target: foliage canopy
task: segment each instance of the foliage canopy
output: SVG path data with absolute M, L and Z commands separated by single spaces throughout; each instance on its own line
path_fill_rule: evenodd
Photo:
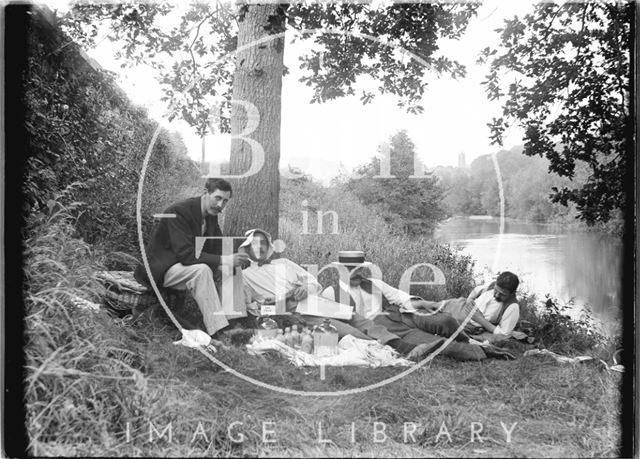
M 413 113 L 423 112 L 420 100 L 427 86 L 425 76 L 430 72 L 458 78 L 466 74 L 464 65 L 437 53 L 439 38 L 459 38 L 477 9 L 477 4 L 392 4 L 375 8 L 368 4 L 336 3 L 282 4 L 264 27 L 272 35 L 288 30 L 300 32 L 291 36 L 295 39 L 308 38 L 314 39 L 314 49 L 300 58 L 300 68 L 305 71 L 300 81 L 313 88 L 312 103 L 323 102 L 348 95 L 356 95 L 355 83 L 359 77 L 368 76 L 378 82 L 378 92 L 396 94 L 400 106 Z M 165 4 L 76 5 L 62 18 L 66 30 L 83 45 L 95 46 L 101 27 L 108 27 L 107 37 L 124 45 L 118 55 L 126 66 L 144 62 L 158 69 L 172 116 L 180 115 L 201 134 L 212 129 L 229 130 L 231 88 L 235 63 L 232 58 L 242 31 L 244 13 L 257 5 L 235 7 L 229 4 L 196 3 L 191 5 L 177 18 L 175 8 Z M 366 104 L 376 96 L 373 92 L 362 90 L 359 99 Z M 212 126 L 211 120 L 217 121 L 220 125 Z
M 573 180 L 578 165 L 584 165 L 590 169 L 586 183 L 554 189 L 552 200 L 566 205 L 571 202 L 576 204 L 580 218 L 590 224 L 608 221 L 614 209 L 623 209 L 625 200 L 623 177 L 629 164 L 632 126 L 630 96 L 630 62 L 631 28 L 634 11 L 634 2 L 567 2 L 562 4 L 538 3 L 532 13 L 505 21 L 504 27 L 498 30 L 501 34 L 501 50 L 485 48 L 479 61 L 490 61 L 490 70 L 484 83 L 489 99 L 503 101 L 502 117 L 493 119 L 489 125 L 493 143 L 501 144 L 504 133 L 512 125 L 518 125 L 525 130 L 524 154 L 544 156 L 550 160 L 549 171 Z M 505 95 L 503 84 L 511 80 Z

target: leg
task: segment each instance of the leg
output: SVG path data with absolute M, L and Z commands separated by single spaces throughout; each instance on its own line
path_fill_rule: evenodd
M 383 326 L 378 324 L 373 321 L 362 316 L 360 314 L 354 313 L 352 319 L 347 323 L 353 327 L 364 333 L 370 338 L 377 339 L 380 343 L 385 344 L 389 342 L 400 338 L 399 336 L 391 332 Z
M 368 336 L 364 333 L 357 329 L 347 323 L 334 319 L 330 319 L 331 324 L 338 330 L 339 339 L 347 335 L 351 335 L 356 338 L 368 340 L 373 339 L 372 337 Z M 312 326 L 319 325 L 323 323 L 325 319 L 321 317 L 312 316 L 308 315 L 300 315 L 308 325 Z
M 204 264 L 197 264 L 185 266 L 179 263 L 170 267 L 168 271 L 165 273 L 163 286 L 178 289 L 186 289 L 190 292 L 197 304 L 202 314 L 207 333 L 212 334 L 227 326 L 228 322 L 219 299 L 212 272 L 208 265 Z
M 486 358 L 486 354 L 481 347 L 464 342 L 452 341 L 447 347 L 440 352 L 440 355 L 446 356 L 460 361 L 473 360 L 482 360 Z M 417 345 L 424 344 L 424 343 L 431 344 L 444 339 L 440 336 L 438 336 L 418 329 L 411 329 L 402 337 L 406 342 Z
M 243 277 L 240 268 L 234 275 L 233 268 L 226 266 L 220 266 L 218 270 L 221 280 L 215 284 L 221 294 L 223 311 L 227 317 L 233 319 L 247 316 L 243 285 Z
M 411 328 L 416 328 L 423 331 L 437 335 L 447 337 L 451 336 L 460 326 L 459 322 L 450 314 L 441 312 L 427 316 L 412 314 L 402 314 L 402 319 L 405 324 Z M 456 341 L 468 342 L 468 337 L 463 331 L 456 336 Z
M 382 314 L 377 316 L 372 320 L 377 325 L 381 326 L 389 332 L 397 336 L 403 340 L 407 334 L 413 330 L 406 324 L 404 322 L 392 320 L 388 315 Z

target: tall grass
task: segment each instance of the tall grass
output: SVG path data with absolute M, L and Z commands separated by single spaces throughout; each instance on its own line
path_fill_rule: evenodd
M 415 293 L 431 300 L 437 300 L 465 295 L 473 288 L 473 262 L 469 256 L 462 254 L 460 250 L 425 237 L 409 236 L 402 232 L 403 224 L 399 221 L 386 222 L 374 206 L 365 206 L 351 193 L 341 187 L 324 188 L 312 182 L 304 181 L 284 181 L 281 190 L 280 238 L 288 245 L 283 255 L 300 264 L 315 264 L 320 268 L 338 260 L 338 251 L 343 250 L 363 250 L 368 260 L 379 266 L 386 282 L 397 287 L 401 277 L 405 270 L 419 263 L 429 263 L 441 270 L 445 278 L 445 286 L 416 286 Z M 332 217 L 327 214 L 323 217 L 322 234 L 318 234 L 318 212 L 334 211 L 338 218 L 338 233 L 333 235 Z M 433 281 L 433 275 L 428 268 L 421 268 L 414 273 L 413 280 Z M 307 229 L 303 224 L 303 212 L 307 212 L 308 220 Z M 308 204 L 303 207 L 303 200 Z
M 27 240 L 25 257 L 26 289 L 24 293 L 26 311 L 25 318 L 27 341 L 25 350 L 26 358 L 25 396 L 27 411 L 27 425 L 31 454 L 71 454 L 77 444 L 101 446 L 116 442 L 107 431 L 127 418 L 136 419 L 142 407 L 151 407 L 158 399 L 157 391 L 150 388 L 144 374 L 144 345 L 149 341 L 142 335 L 136 336 L 139 346 L 132 346 L 130 332 L 118 326 L 107 313 L 83 309 L 77 306 L 78 298 L 100 302 L 102 287 L 94 278 L 95 271 L 102 268 L 101 260 L 85 242 L 75 237 L 74 221 L 66 208 L 58 206 L 52 215 L 31 222 L 30 236 Z

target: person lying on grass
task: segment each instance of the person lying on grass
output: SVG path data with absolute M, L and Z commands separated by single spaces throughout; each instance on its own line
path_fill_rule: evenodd
M 461 323 L 476 305 L 478 307 L 465 327 L 465 332 L 475 338 L 492 342 L 502 341 L 515 334 L 515 329 L 518 325 L 520 316 L 520 309 L 516 296 L 516 292 L 519 285 L 519 278 L 508 270 L 499 274 L 494 282 L 476 287 L 467 298 L 458 298 L 446 300 L 439 302 L 426 302 L 416 307 L 428 311 L 440 311 L 451 315 Z
M 516 292 L 519 285 L 519 278 L 508 270 L 499 274 L 496 281 L 484 286 L 478 286 L 471 292 L 467 299 L 467 303 L 471 305 L 475 304 L 477 309 L 467 330 L 471 333 L 478 334 L 485 332 L 509 336 L 517 326 L 520 316 L 519 305 L 516 296 Z
M 296 313 L 297 304 L 311 296 L 317 296 L 322 288 L 315 278 L 303 268 L 290 260 L 283 258 L 273 259 L 274 250 L 270 234 L 260 229 L 247 231 L 247 238 L 239 248 L 246 251 L 252 261 L 251 265 L 243 271 L 245 298 L 248 312 L 257 314 L 260 305 L 278 303 L 277 298 L 283 295 L 286 299 L 286 311 L 298 316 L 309 326 L 321 324 L 325 318 Z M 388 345 L 410 360 L 417 361 L 427 356 L 442 341 L 433 341 L 418 343 L 407 343 L 399 337 L 358 314 L 352 314 L 350 320 L 345 321 L 330 319 L 332 324 L 338 331 L 339 338 L 348 335 L 367 340 L 378 340 L 381 344 Z
M 338 263 L 349 270 L 349 286 L 340 280 L 333 286 L 329 286 L 322 292 L 322 296 L 339 301 L 346 302 L 374 322 L 410 343 L 427 342 L 454 335 L 460 327 L 460 322 L 453 316 L 447 312 L 438 311 L 438 303 L 428 301 L 395 288 L 379 279 L 371 278 L 369 270 L 373 263 L 365 261 L 364 251 L 340 251 L 338 255 Z M 494 346 L 480 347 L 470 343 L 470 337 L 461 329 L 453 340 L 441 354 L 460 360 L 480 360 L 487 357 L 514 358 L 512 354 Z
M 244 276 L 246 301 L 254 304 L 246 306 L 248 311 L 257 308 L 258 304 L 274 303 L 278 292 L 286 292 L 286 311 L 295 312 L 298 303 L 310 295 L 317 295 L 322 289 L 316 278 L 303 268 L 286 258 L 272 259 L 273 249 L 270 235 L 262 230 L 253 230 L 248 232 L 248 239 L 241 245 L 246 249 L 253 263 L 243 271 Z M 410 341 L 399 336 L 382 325 L 364 317 L 352 310 L 350 320 L 331 319 L 331 323 L 336 327 L 340 338 L 348 334 L 361 339 L 376 339 L 383 344 L 387 344 L 413 360 L 423 358 L 446 341 L 444 337 L 416 329 L 411 332 Z M 489 355 L 494 356 L 490 349 L 489 354 L 480 347 L 472 345 L 467 342 L 451 342 L 441 353 L 459 360 L 482 360 Z M 316 325 L 322 322 L 323 318 L 307 315 L 300 315 L 308 325 Z

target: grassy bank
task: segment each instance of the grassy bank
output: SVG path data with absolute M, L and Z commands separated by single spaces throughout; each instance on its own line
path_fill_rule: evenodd
M 74 221 L 62 209 L 54 217 L 32 222 L 27 254 L 26 326 L 27 326 L 25 394 L 30 452 L 36 455 L 108 456 L 616 456 L 620 445 L 619 404 L 621 374 L 604 371 L 598 364 L 563 365 L 543 357 L 521 357 L 515 361 L 454 362 L 441 356 L 398 381 L 368 392 L 331 397 L 294 396 L 255 386 L 224 370 L 197 351 L 172 345 L 180 334 L 160 319 L 131 324 L 113 318 L 103 310 L 95 312 L 77 307 L 77 298 L 100 301 L 101 287 L 92 280 L 92 272 L 103 268 L 105 257 L 74 236 Z M 219 351 L 214 356 L 237 371 L 260 381 L 296 391 L 339 391 L 382 381 L 404 370 L 403 368 L 326 368 L 325 380 L 315 368 L 296 368 L 276 356 L 249 356 L 241 346 Z M 421 242 L 413 244 L 382 225 L 376 258 L 393 265 L 384 254 L 394 254 L 396 263 L 408 263 L 409 257 L 439 257 L 450 273 L 458 269 L 462 276 L 470 264 L 445 247 Z M 360 240 L 355 226 L 350 231 L 347 209 L 342 215 L 346 230 L 327 248 Z M 305 256 L 319 264 L 324 260 L 296 252 L 301 247 L 290 240 L 291 258 L 302 263 Z M 580 349 L 580 353 L 596 353 L 610 361 L 608 348 Z M 555 350 L 578 353 L 577 340 Z M 520 344 L 511 345 L 517 355 L 526 347 Z M 371 225 L 377 225 L 374 216 L 364 215 Z M 546 337 L 550 347 L 559 337 Z M 546 318 L 539 316 L 542 334 Z M 505 429 L 513 429 L 508 442 Z M 461 294 L 466 287 L 455 283 Z M 472 431 L 480 431 L 471 442 Z
M 30 425 L 35 455 L 148 455 L 279 456 L 455 456 L 539 456 L 556 457 L 615 456 L 620 439 L 618 398 L 620 375 L 587 365 L 563 365 L 538 357 L 521 358 L 515 361 L 455 362 L 442 357 L 397 382 L 369 392 L 339 397 L 308 397 L 288 395 L 257 387 L 221 370 L 196 351 L 172 345 L 170 340 L 177 338 L 177 333 L 156 323 L 135 328 L 118 327 L 118 321 L 100 320 L 100 313 L 92 319 L 102 335 L 113 339 L 101 341 L 113 350 L 116 335 L 120 346 L 137 356 L 136 368 L 126 370 L 94 349 L 77 350 L 75 355 L 59 354 L 41 367 L 37 379 L 58 392 L 57 397 L 47 396 L 49 410 L 34 421 L 44 406 L 33 405 Z M 217 353 L 217 357 L 242 373 L 274 385 L 299 390 L 345 390 L 398 374 L 399 369 L 328 368 L 323 382 L 317 369 L 295 368 L 275 356 L 254 357 L 237 348 Z M 79 354 L 100 361 L 99 368 L 80 370 Z M 480 437 L 471 442 L 471 431 L 481 429 Z M 405 431 L 414 432 L 411 423 L 417 424 L 415 434 L 404 439 Z M 513 429 L 508 443 L 506 430 Z M 374 433 L 384 428 L 385 435 Z

